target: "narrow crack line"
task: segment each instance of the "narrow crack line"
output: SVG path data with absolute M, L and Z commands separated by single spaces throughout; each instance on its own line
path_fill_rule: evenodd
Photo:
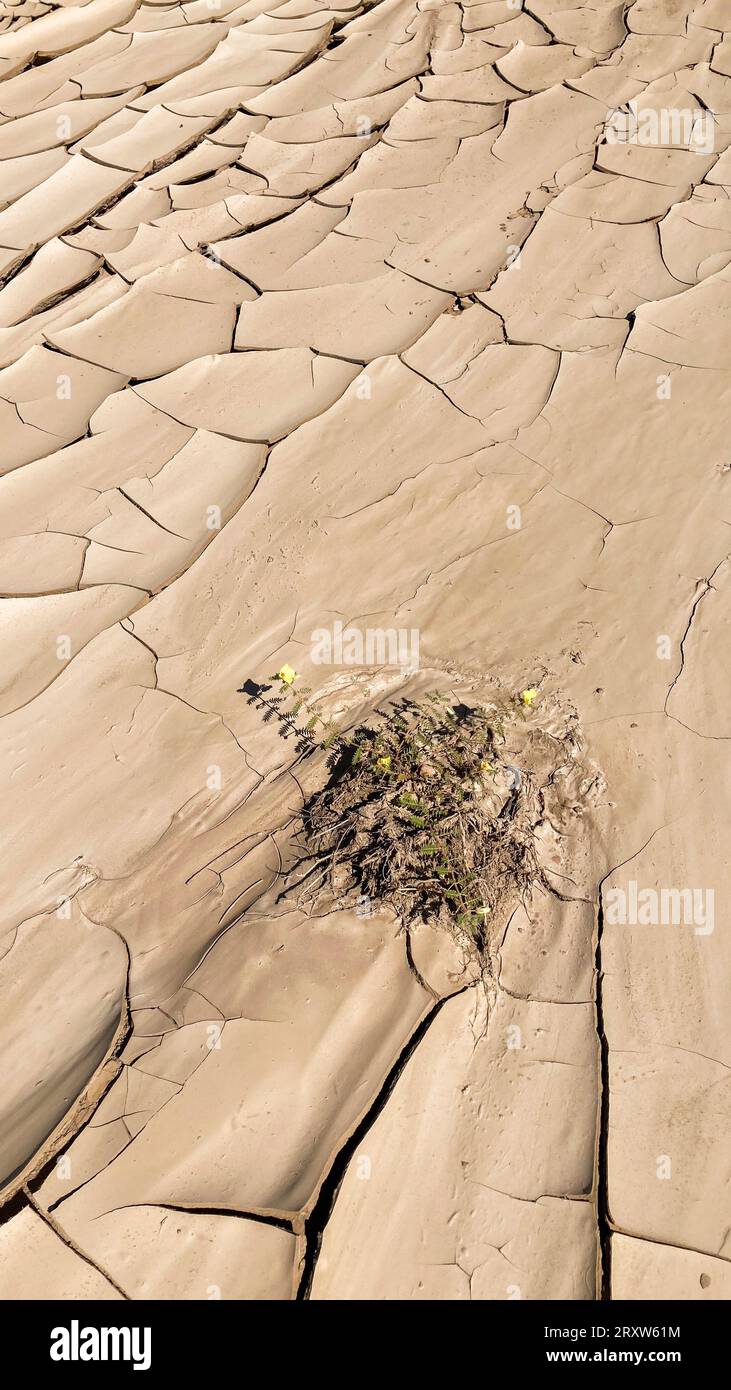
M 184 1214 L 208 1216 L 222 1216 L 240 1220 L 246 1220 L 275 1227 L 294 1234 L 294 1216 L 281 1214 L 268 1208 L 246 1208 L 230 1207 L 223 1204 L 204 1204 L 176 1202 L 161 1200 L 130 1202 L 105 1210 L 103 1216 L 135 1209 L 157 1209 Z
M 521 1197 L 474 1178 L 466 1177 L 464 1181 L 513 1201 L 534 1205 L 545 1199 L 587 1203 L 591 1201 L 591 1194 L 560 1194 L 549 1192 L 541 1193 L 535 1198 Z
M 410 970 L 415 979 L 422 989 L 436 1001 L 438 1001 L 440 996 L 427 981 L 421 973 L 416 964 L 413 956 L 412 937 L 410 929 L 407 925 L 404 930 L 405 936 L 405 948 L 407 963 Z
M 446 1003 L 475 986 L 470 984 L 452 994 L 436 1001 L 415 1029 L 395 1060 L 365 1114 L 337 1153 L 320 1187 L 316 1201 L 304 1221 L 304 1250 L 300 1282 L 295 1296 L 296 1302 L 309 1300 L 324 1233 L 332 1212 L 347 1169 L 362 1140 L 369 1131 L 383 1110 L 407 1064 Z
M 212 872 L 220 879 L 222 874 L 237 866 L 268 838 L 268 833 L 251 831 L 216 853 L 212 858 L 195 870 L 184 879 L 185 887 L 189 886 L 201 873 Z M 220 872 L 214 866 L 252 839 L 256 842 L 244 850 L 236 859 L 232 861 Z
M 22 1190 L 30 1206 L 40 1218 L 63 1244 L 107 1281 L 120 1295 L 126 1301 L 131 1301 L 131 1297 L 114 1278 L 109 1271 L 91 1257 L 59 1224 L 35 1199 L 28 1186 L 24 1185 Z
M 155 517 L 143 506 L 127 493 L 121 485 L 118 485 L 116 490 L 123 498 L 140 512 L 157 527 L 171 536 L 184 542 L 188 545 L 191 544 L 190 538 L 183 536 L 167 527 Z
M 688 1048 L 678 1044 L 649 1040 L 646 1044 L 644 1049 L 640 1048 L 613 1048 L 614 1055 L 627 1055 L 644 1056 L 647 1048 L 657 1047 L 682 1052 L 689 1055 L 698 1057 L 731 1072 L 731 1065 L 709 1055 L 692 1048 Z
M 695 1247 L 675 1242 L 667 1241 L 651 1236 L 643 1235 L 635 1231 L 631 1231 L 612 1224 L 612 1234 L 622 1235 L 628 1238 L 659 1246 L 666 1249 L 672 1249 L 687 1253 L 731 1263 L 731 1257 L 705 1250 L 700 1250 Z
M 126 1142 L 106 1163 L 102 1169 L 91 1173 L 88 1177 L 67 1192 L 61 1194 L 49 1203 L 48 1212 L 57 1210 L 65 1202 L 69 1200 L 98 1178 L 101 1173 L 105 1174 L 114 1162 L 123 1155 L 130 1146 L 139 1136 L 143 1130 L 134 1135 L 130 1134 L 129 1129 L 125 1126 L 129 1137 Z M 92 1125 L 89 1121 L 89 1128 L 95 1130 L 103 1128 L 112 1121 L 99 1125 Z M 124 1121 L 124 1114 L 115 1118 L 114 1122 Z M 160 1044 L 156 1043 L 149 1049 L 151 1051 Z
M 221 724 L 234 742 L 239 750 L 243 754 L 248 767 L 249 767 L 247 751 L 227 722 L 222 714 L 216 711 L 209 711 L 196 706 L 175 691 L 169 690 L 157 684 L 153 687 L 145 687 L 145 691 L 153 691 L 158 694 L 166 696 L 180 703 L 193 712 L 217 724 Z M 128 635 L 136 637 L 136 634 L 128 629 L 124 628 Z M 143 640 L 137 638 L 138 642 Z M 143 641 L 141 645 L 146 645 Z
M 530 994 L 519 994 L 511 990 L 498 978 L 496 982 L 501 992 L 516 1000 L 562 1007 L 577 1007 L 590 1005 L 594 1007 L 595 1002 L 594 998 L 574 1000 L 566 1000 L 550 999 Z
M 340 514 L 330 514 L 322 517 L 324 521 L 342 521 L 349 520 L 372 508 L 380 505 L 396 496 L 403 487 L 417 480 L 426 472 L 433 468 L 449 468 L 466 460 L 461 459 L 451 460 L 441 463 L 434 461 L 427 463 L 415 473 L 406 476 L 400 480 L 396 487 L 381 496 L 363 504 L 352 511 Z M 484 452 L 481 448 L 478 453 Z
M 398 354 L 398 359 L 405 368 L 441 394 L 451 407 L 455 409 L 466 418 L 469 418 L 486 430 L 486 439 L 490 440 L 484 421 L 463 408 L 451 398 L 444 388 L 404 360 L 402 356 Z
M 8 719 L 26 709 L 36 700 L 46 693 L 55 683 L 72 665 L 90 644 L 117 625 L 119 620 L 112 621 L 98 631 L 94 633 L 74 651 L 72 655 L 55 675 L 19 705 L 4 711 L 0 716 L 0 720 Z M 127 618 L 150 600 L 150 591 L 128 583 L 116 581 L 106 586 L 102 585 L 89 587 L 107 587 L 117 589 L 130 589 L 139 594 L 143 594 L 145 598 L 134 604 Z
M 544 485 L 558 495 L 583 507 L 607 525 L 612 530 L 616 524 L 595 508 L 581 499 L 564 492 L 551 482 Z
M 545 33 L 549 39 L 548 47 L 559 44 L 561 41 L 557 39 L 556 35 L 548 26 L 533 10 L 531 10 L 525 0 L 523 0 L 522 7 L 522 12 L 531 18 Z M 516 11 L 516 18 L 518 13 Z
M 676 283 L 685 289 L 694 287 L 695 281 L 687 282 L 674 275 L 667 263 L 664 252 L 662 240 L 662 225 L 666 218 L 663 218 L 655 223 L 657 235 L 659 253 L 661 258 L 662 263 L 666 271 Z M 693 219 L 687 219 L 689 222 Z M 700 225 L 693 223 L 693 225 Z
M 664 703 L 664 712 L 668 714 L 668 706 L 673 690 L 684 672 L 686 658 L 685 645 L 690 633 L 696 613 L 702 601 L 713 589 L 713 580 L 718 572 L 731 556 L 725 556 L 716 566 L 710 576 L 701 580 L 696 594 L 692 603 L 686 627 L 680 642 L 680 661 L 678 670 L 671 683 Z
M 731 740 L 731 735 L 717 735 L 705 734 L 687 724 L 677 716 L 668 711 L 664 711 L 666 717 L 679 725 L 695 736 L 703 740 L 710 741 L 726 742 Z
M 654 838 L 665 826 L 656 828 L 641 847 L 623 861 L 609 869 L 599 882 L 596 909 L 596 929 L 594 971 L 594 999 L 599 1056 L 597 1123 L 595 1150 L 594 1200 L 596 1207 L 598 1240 L 596 1297 L 598 1301 L 611 1301 L 611 1244 L 612 1224 L 609 1199 L 609 1174 L 608 1151 L 610 1115 L 609 1044 L 606 1029 L 604 1002 L 604 977 L 602 955 L 604 923 L 603 891 L 605 882 L 615 873 L 643 853 Z
M 595 1019 L 599 1053 L 598 1099 L 595 1168 L 595 1196 L 598 1241 L 596 1298 L 600 1301 L 611 1301 L 611 1224 L 609 1206 L 608 1144 L 610 1115 L 609 1072 L 609 1049 L 605 1023 L 602 954 L 604 915 L 602 892 L 603 882 L 599 885 L 596 928 L 595 963 Z
M 220 1021 L 224 1022 L 228 1021 L 218 1006 L 214 1004 L 199 988 L 187 985 L 181 985 L 180 989 L 186 989 L 189 993 L 197 995 L 212 1011 L 212 1019 L 214 1014 L 218 1014 Z M 194 1026 L 192 1025 L 181 1025 L 181 1027 Z
M 154 663 L 154 676 L 155 684 L 151 687 L 145 687 L 145 689 L 157 689 L 158 685 L 158 672 L 157 668 L 159 657 L 152 647 L 146 642 L 135 632 L 132 617 L 121 619 L 119 625 L 126 634 L 133 637 L 144 649 L 152 655 Z M 129 627 L 125 626 L 126 623 L 130 623 Z
M 202 243 L 197 252 L 214 265 L 220 265 L 222 269 L 233 275 L 249 287 L 255 294 L 256 298 L 261 298 L 264 292 L 262 288 L 248 276 L 227 261 L 224 256 L 215 251 L 211 243 Z M 245 303 L 256 302 L 243 300 L 235 309 L 233 336 L 235 340 L 239 317 Z M 280 219 L 272 219 L 269 223 L 261 224 L 262 227 L 270 225 Z M 232 351 L 237 350 L 232 346 Z M 255 229 L 260 230 L 260 226 Z

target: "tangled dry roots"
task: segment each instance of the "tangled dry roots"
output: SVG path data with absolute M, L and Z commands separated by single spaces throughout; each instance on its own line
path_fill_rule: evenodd
M 506 720 L 520 720 L 520 711 L 467 707 L 434 692 L 418 703 L 405 699 L 373 728 L 360 728 L 338 749 L 328 785 L 309 799 L 303 813 L 303 848 L 319 869 L 317 884 L 327 883 L 336 902 L 349 906 L 359 897 L 392 907 L 406 926 L 420 919 L 451 930 L 482 954 L 485 949 L 490 925 L 507 899 L 519 899 L 539 876 L 533 845 L 532 787 L 530 773 L 519 774 L 502 762 Z

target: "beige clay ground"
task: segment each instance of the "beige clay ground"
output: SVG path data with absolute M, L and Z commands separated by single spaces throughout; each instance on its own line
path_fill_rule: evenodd
M 0 11 L 0 750 L 3 793 L 3 902 L 0 923 L 0 1297 L 234 1299 L 723 1299 L 731 1296 L 729 929 L 731 522 L 731 10 L 727 0 L 464 0 L 322 1 L 1 0 Z M 301 797 L 324 779 L 322 756 L 304 764 L 239 690 L 288 662 L 351 723 L 400 694 L 450 686 L 540 691 L 527 723 L 546 730 L 567 702 L 576 709 L 585 747 L 568 799 L 538 825 L 541 860 L 551 886 L 514 910 L 496 945 L 490 989 L 476 981 L 449 937 L 425 926 L 406 936 L 390 912 L 304 911 L 278 894 Z M 419 632 L 419 674 L 377 661 L 314 663 L 311 633 L 334 625 Z M 630 888 L 695 890 L 705 907 L 687 923 L 618 922 L 608 905 Z M 628 109 L 655 138 L 627 138 Z

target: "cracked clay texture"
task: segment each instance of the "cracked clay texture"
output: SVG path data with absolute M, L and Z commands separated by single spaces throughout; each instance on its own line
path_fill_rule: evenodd
M 0 762 L 4 800 L 0 970 L 0 1298 L 290 1300 L 727 1299 L 731 1296 L 729 940 L 731 677 L 731 5 L 728 0 L 282 0 L 0 0 Z M 538 692 L 525 718 L 534 751 L 570 705 L 583 743 L 569 793 L 535 825 L 545 887 L 516 904 L 494 945 L 487 982 L 465 967 L 450 936 L 426 923 L 409 933 L 385 905 L 304 907 L 282 890 L 303 799 L 326 779 L 325 755 L 305 759 L 241 690 L 291 666 L 328 714 L 354 724 L 401 697 L 443 688 Z

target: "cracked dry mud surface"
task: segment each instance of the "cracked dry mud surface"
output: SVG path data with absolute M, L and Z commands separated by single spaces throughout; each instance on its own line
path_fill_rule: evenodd
M 731 8 L 727 0 L 466 0 L 290 1 L 0 0 L 0 751 L 5 796 L 1 932 L 0 1296 L 127 1299 L 713 1299 L 730 1297 L 728 971 L 731 551 L 729 316 L 731 308 Z M 324 756 L 304 761 L 240 692 L 286 662 L 322 695 L 323 708 L 354 723 L 396 698 L 441 687 L 539 689 L 525 728 L 549 738 L 560 701 L 576 709 L 585 769 L 535 827 L 547 887 L 514 905 L 495 942 L 487 990 L 445 935 L 427 924 L 406 935 L 388 909 L 303 911 L 279 891 L 302 799 L 325 779 Z M 419 632 L 420 669 L 314 662 L 311 633 L 334 625 Z M 617 922 L 611 892 L 684 888 L 705 895 L 705 922 Z M 610 139 L 612 113 L 632 102 L 641 117 L 679 116 L 660 143 Z M 680 118 L 690 110 L 713 136 L 699 146 Z

